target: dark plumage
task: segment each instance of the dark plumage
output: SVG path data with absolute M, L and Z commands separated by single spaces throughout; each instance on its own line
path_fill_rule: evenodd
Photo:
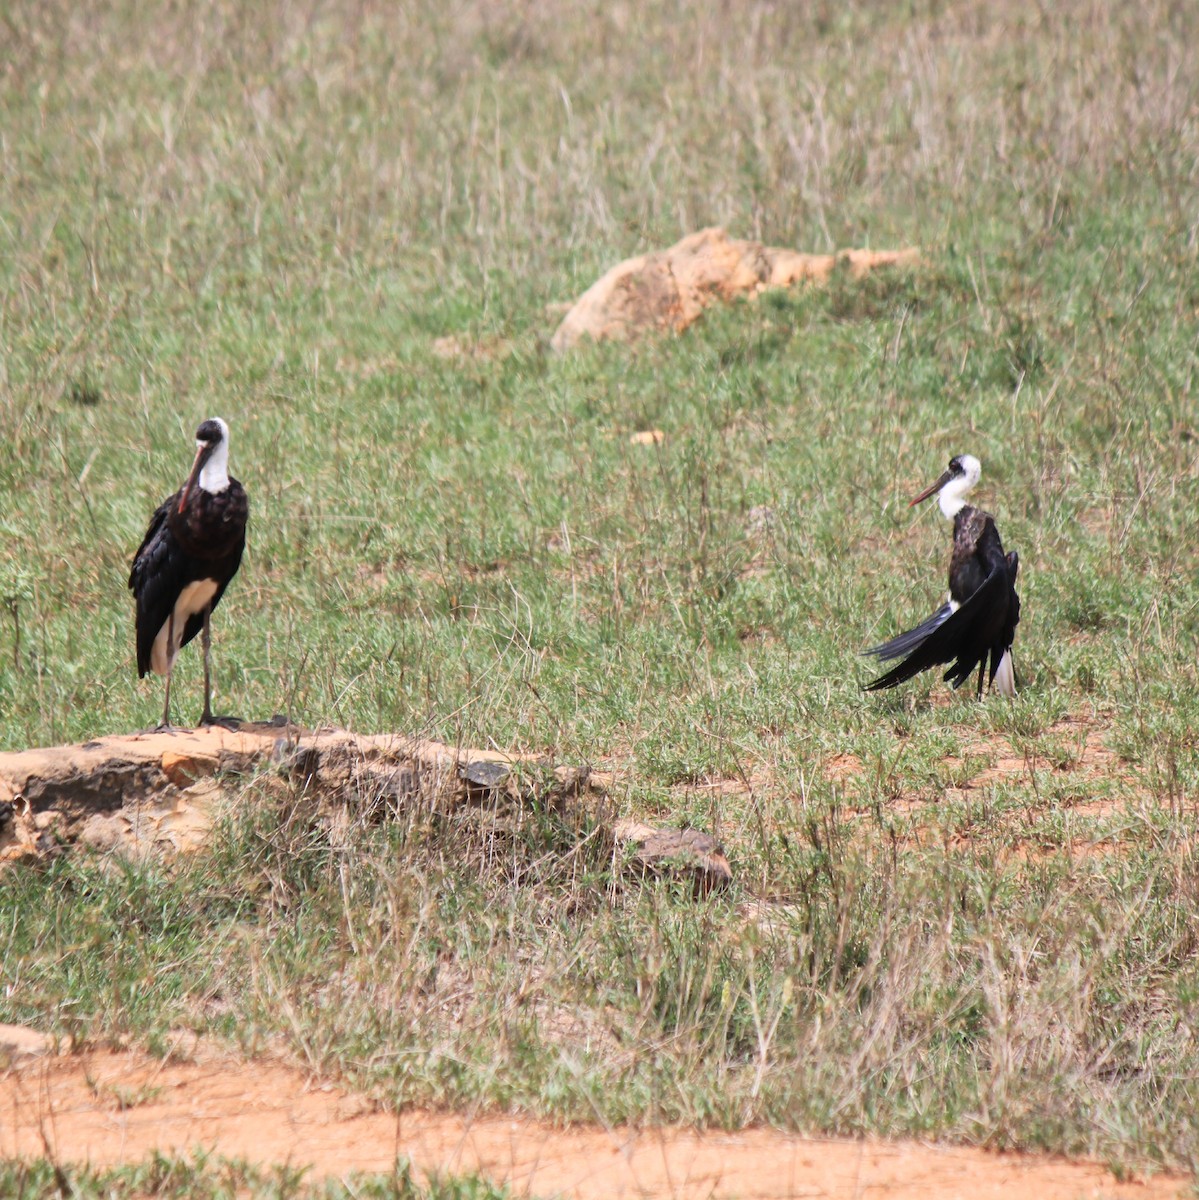
M 1005 553 L 992 515 L 965 503 L 964 497 L 977 482 L 982 470 L 973 455 L 956 456 L 938 481 L 912 501 L 913 506 L 939 491 L 941 512 L 954 519 L 954 538 L 949 570 L 949 600 L 916 627 L 864 652 L 885 662 L 902 658 L 900 663 L 865 687 L 867 691 L 894 687 L 930 667 L 949 664 L 943 678 L 957 688 L 969 678 L 976 665 L 979 669 L 977 696 L 981 698 L 985 677 L 1002 695 L 1015 696 L 1015 675 L 1010 653 L 1021 607 L 1015 587 L 1019 559 L 1015 552 Z
M 177 652 L 198 634 L 204 632 L 205 704 L 200 724 L 212 724 L 211 702 L 209 618 L 239 567 L 245 544 L 249 504 L 243 486 L 227 473 L 228 427 L 218 418 L 206 420 L 196 432 L 197 454 L 185 485 L 157 508 L 132 564 L 128 584 L 134 595 L 138 677 L 153 671 L 167 677 L 163 727 L 169 727 L 170 677 Z

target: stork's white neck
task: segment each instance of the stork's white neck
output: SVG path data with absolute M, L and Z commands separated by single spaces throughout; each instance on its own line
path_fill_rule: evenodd
M 947 486 L 939 493 L 938 500 L 940 509 L 945 518 L 953 520 L 967 503 L 964 490 L 951 494 L 952 484 Z
M 198 482 L 200 488 L 210 493 L 220 493 L 229 487 L 230 479 L 228 472 L 228 441 L 227 436 L 217 443 L 210 456 L 202 467 Z

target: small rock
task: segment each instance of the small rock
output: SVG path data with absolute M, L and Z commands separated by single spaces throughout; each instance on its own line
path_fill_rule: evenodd
M 645 445 L 658 444 L 664 441 L 665 435 L 662 430 L 654 429 L 650 430 L 645 430 L 636 432 L 630 435 L 629 440 L 631 444 L 640 445 Z
M 711 835 L 692 829 L 658 829 L 633 820 L 617 821 L 614 830 L 617 840 L 629 846 L 634 864 L 643 872 L 656 875 L 690 876 L 694 882 L 697 895 L 705 896 L 728 887 L 733 879 L 731 867 L 720 842 Z
M 505 763 L 488 760 L 476 760 L 478 761 L 460 763 L 458 769 L 459 777 L 470 786 L 486 789 L 497 789 L 503 786 L 511 776 L 511 767 Z

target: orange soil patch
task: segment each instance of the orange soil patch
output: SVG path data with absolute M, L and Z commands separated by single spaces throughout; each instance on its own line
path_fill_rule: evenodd
M 827 780 L 834 783 L 842 783 L 861 774 L 864 768 L 859 757 L 850 753 L 840 753 L 829 758 L 824 765 L 824 775 Z
M 889 813 L 914 816 L 930 812 L 935 816 L 942 800 L 967 799 L 973 791 L 1016 780 L 1033 786 L 1033 772 L 1059 777 L 1070 790 L 1062 796 L 1060 786 L 1052 806 L 1083 818 L 1102 819 L 1119 811 L 1132 799 L 1150 807 L 1154 802 L 1133 769 L 1105 744 L 1111 720 L 1067 714 L 1030 742 L 1037 748 L 1027 755 L 1018 752 L 1011 739 L 1001 734 L 975 735 L 958 754 L 946 756 L 941 764 L 963 781 L 895 797 L 885 802 Z M 825 760 L 822 770 L 826 780 L 846 786 L 862 775 L 866 766 L 852 754 L 844 753 Z M 1076 840 L 1070 839 L 1065 847 L 1074 859 L 1117 852 L 1121 849 L 1119 836 L 1093 837 L 1088 833 Z M 1025 860 L 1059 852 L 1057 842 L 1043 848 L 1010 827 L 1005 835 L 1011 856 Z M 946 839 L 944 845 L 962 850 L 972 842 L 975 831 L 960 828 Z M 1116 791 L 1095 795 L 1094 783 L 1115 783 Z M 868 816 L 869 809 L 851 806 L 849 812 L 859 816 Z M 917 834 L 900 842 L 920 844 L 925 838 Z M 1011 817 L 998 819 L 1011 827 Z M 998 826 L 993 820 L 988 826 L 993 832 Z
M 1139 1181 L 1120 1181 L 1098 1163 L 917 1144 L 805 1138 L 759 1128 L 735 1134 L 669 1129 L 560 1128 L 523 1118 L 408 1112 L 397 1115 L 371 1111 L 369 1103 L 280 1066 L 227 1061 L 159 1062 L 134 1053 L 105 1052 L 36 1062 L 0 1076 L 0 1156 L 33 1157 L 51 1152 L 59 1162 L 89 1162 L 96 1167 L 141 1161 L 152 1151 L 186 1154 L 197 1147 L 260 1164 L 308 1165 L 316 1176 L 341 1176 L 353 1171 L 387 1172 L 398 1156 L 408 1156 L 418 1172 L 476 1172 L 509 1185 L 515 1194 L 586 1198 L 735 1197 L 751 1200 L 807 1195 L 830 1197 L 880 1196 L 932 1200 L 1037 1197 L 1041 1200 L 1076 1200 L 1080 1197 L 1147 1200 L 1176 1196 L 1191 1183 L 1185 1177 L 1160 1175 Z
M 1002 782 L 1015 776 L 1028 776 L 1030 768 L 1039 769 L 1051 768 L 1059 774 L 1069 773 L 1084 779 L 1116 779 L 1135 790 L 1138 786 L 1132 776 L 1122 767 L 1120 757 L 1104 744 L 1109 725 L 1093 723 L 1081 717 L 1066 716 L 1045 731 L 1043 738 L 1055 738 L 1066 744 L 1062 748 L 1063 762 L 1055 762 L 1055 756 L 1041 753 L 1028 757 L 1017 752 L 1009 739 L 1001 735 L 975 739 L 968 744 L 961 755 L 948 756 L 941 761 L 949 768 L 959 767 L 971 758 L 989 763 L 954 791 L 963 791 Z M 860 775 L 865 767 L 854 754 L 842 753 L 829 758 L 824 765 L 824 777 L 832 782 L 843 783 Z M 1097 801 L 1094 808 L 1100 812 L 1115 807 L 1115 801 Z
M 1067 717 L 1055 723 L 1045 735 L 1067 738 L 1073 743 L 1073 748 L 1065 765 L 1057 766 L 1043 755 L 1036 756 L 1030 761 L 1017 753 L 1006 738 L 997 737 L 989 741 L 972 744 L 966 754 L 995 759 L 992 765 L 970 780 L 969 787 L 983 786 L 1013 775 L 1027 774 L 1030 766 L 1043 768 L 1054 764 L 1054 770 L 1066 771 L 1092 779 L 1118 777 L 1131 784 L 1127 776 L 1119 771 L 1119 756 L 1104 745 L 1106 730 L 1074 717 Z M 949 764 L 960 760 L 947 758 Z

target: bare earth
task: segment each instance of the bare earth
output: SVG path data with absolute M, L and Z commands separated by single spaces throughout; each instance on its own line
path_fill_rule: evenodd
M 428 1112 L 378 1113 L 367 1102 L 278 1065 L 247 1063 L 201 1054 L 196 1061 L 163 1063 L 135 1053 L 98 1052 L 32 1061 L 0 1075 L 0 1156 L 39 1156 L 49 1152 L 59 1160 L 104 1166 L 141 1161 L 153 1150 L 185 1153 L 197 1147 L 262 1164 L 308 1165 L 318 1177 L 390 1170 L 397 1156 L 407 1156 L 418 1172 L 477 1172 L 510 1185 L 514 1193 L 584 1198 L 739 1197 L 748 1200 L 789 1197 L 879 1197 L 933 1200 L 1035 1197 L 1039 1200 L 1149 1199 L 1179 1196 L 1191 1182 L 1176 1175 L 1121 1182 L 1100 1165 L 1063 1159 L 906 1143 L 801 1138 L 761 1128 L 731 1135 L 670 1129 L 555 1128 L 545 1123 L 509 1117 L 472 1117 Z
M 201 1047 L 186 1046 L 183 1060 L 163 1062 L 132 1052 L 98 1052 L 34 1059 L 6 1070 L 0 1055 L 0 1157 L 53 1155 L 57 1160 L 105 1166 L 142 1161 L 153 1151 L 187 1153 L 198 1148 L 260 1164 L 306 1166 L 318 1177 L 389 1171 L 398 1157 L 409 1158 L 418 1174 L 478 1172 L 522 1195 L 609 1198 L 885 1197 L 889 1200 L 1021 1197 L 1055 1200 L 1173 1197 L 1191 1193 L 1192 1179 L 1175 1174 L 1121 1181 L 1099 1163 L 916 1143 L 804 1138 L 761 1128 L 733 1134 L 676 1129 L 562 1128 L 521 1118 L 411 1111 L 398 1115 L 376 1112 L 371 1102 L 276 1063 L 251 1063 Z M 209 829 L 213 770 L 302 746 L 305 772 L 398 771 L 401 764 L 433 790 L 458 783 L 462 762 L 510 764 L 510 757 L 397 739 L 354 739 L 340 730 L 306 734 L 264 726 L 229 734 L 219 729 L 184 736 L 109 738 L 82 746 L 0 756 L 0 799 L 8 799 L 16 812 L 0 838 L 0 860 L 38 853 L 38 834 L 47 828 L 69 841 L 102 837 L 136 848 L 179 854 L 204 843 Z M 1069 766 L 1078 773 L 1112 768 L 1098 730 L 1060 731 L 1076 752 Z M 977 750 L 996 775 L 1028 771 L 1029 763 L 1003 744 Z M 849 780 L 863 768 L 848 754 L 827 763 L 831 777 Z M 129 781 L 131 804 L 111 811 L 124 789 L 88 785 L 96 779 Z M 603 788 L 603 773 L 594 773 L 588 786 Z M 638 844 L 641 827 L 623 835 Z

